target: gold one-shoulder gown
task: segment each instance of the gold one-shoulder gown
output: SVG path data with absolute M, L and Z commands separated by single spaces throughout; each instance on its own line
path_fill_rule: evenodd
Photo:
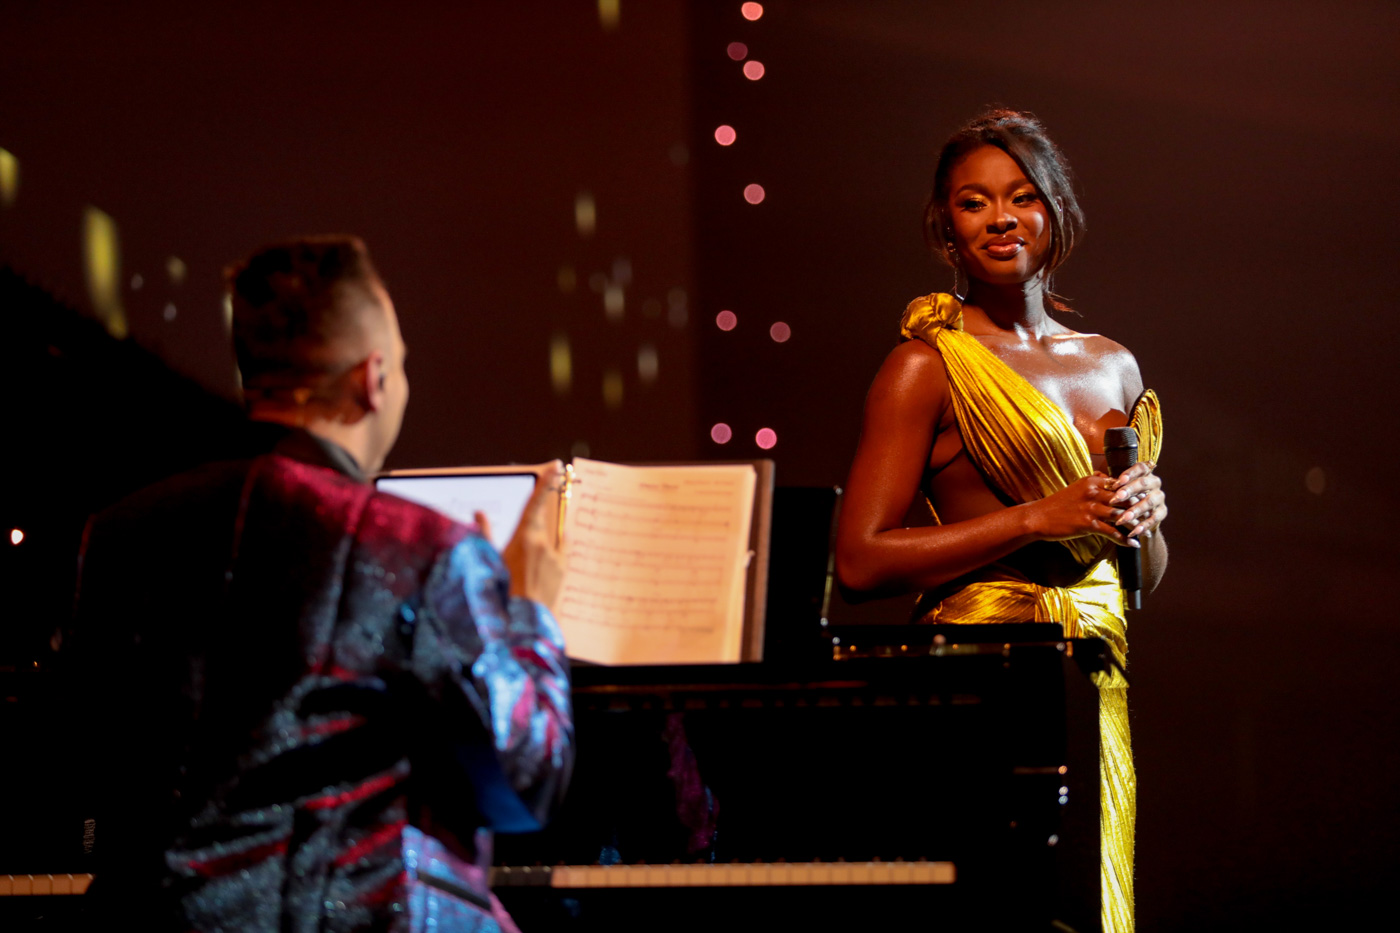
M 1097 637 L 1107 642 L 1117 663 L 1116 669 L 1094 676 L 1100 699 L 1101 875 L 1102 925 L 1104 933 L 1125 933 L 1134 929 L 1133 874 L 1136 789 L 1123 669 L 1127 652 L 1125 606 L 1114 557 L 1103 557 L 1103 539 L 1087 536 L 1062 542 L 1085 569 L 1085 575 L 1071 587 L 1049 587 L 1036 584 L 1011 568 L 993 563 L 974 576 L 974 580 L 942 600 L 923 618 L 943 624 L 1035 621 L 1060 625 L 1065 637 Z M 902 338 L 923 340 L 939 351 L 947 368 L 957 422 L 970 458 L 995 487 L 1018 503 L 1044 498 L 1093 472 L 1088 446 L 1063 411 L 962 328 L 962 306 L 952 295 L 934 294 L 911 301 L 902 320 Z M 1135 403 L 1130 422 L 1139 434 L 1139 459 L 1158 461 L 1163 427 L 1157 397 L 1150 389 Z

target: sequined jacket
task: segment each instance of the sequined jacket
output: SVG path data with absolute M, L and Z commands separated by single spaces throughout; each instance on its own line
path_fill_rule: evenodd
M 97 878 L 92 895 L 118 915 L 157 918 L 183 930 L 335 930 L 390 929 L 514 929 L 485 885 L 493 831 L 540 827 L 563 792 L 573 757 L 567 664 L 558 628 L 546 609 L 508 594 L 508 577 L 498 555 L 477 531 L 369 487 L 346 452 L 302 432 L 291 432 L 269 453 L 247 460 L 211 465 L 148 489 L 93 520 L 85 536 L 75 627 L 65 648 L 88 696 Z

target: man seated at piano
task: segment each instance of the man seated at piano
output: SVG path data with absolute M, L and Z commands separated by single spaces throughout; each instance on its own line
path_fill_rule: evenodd
M 560 632 L 547 607 L 557 594 L 562 564 L 540 509 L 558 471 L 546 472 L 511 544 L 499 555 L 478 530 L 375 490 L 367 482 L 395 444 L 410 391 L 396 311 L 361 242 L 353 237 L 304 238 L 263 249 L 228 273 L 234 340 L 255 446 L 251 456 L 196 469 L 138 493 L 92 520 L 85 537 L 75 621 L 64 649 L 88 690 L 95 874 L 90 908 L 143 929 L 361 929 L 514 930 L 487 886 L 493 831 L 540 827 L 562 795 L 574 757 L 569 678 Z

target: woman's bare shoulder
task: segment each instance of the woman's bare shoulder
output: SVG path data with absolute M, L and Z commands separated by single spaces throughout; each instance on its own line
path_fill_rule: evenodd
M 1078 352 L 1093 360 L 1096 368 L 1106 376 L 1117 379 L 1123 386 L 1125 405 L 1131 406 L 1144 389 L 1139 365 L 1133 353 L 1120 343 L 1102 334 L 1071 332 L 1070 336 L 1079 344 Z
M 918 339 L 911 339 L 900 343 L 888 354 L 872 386 L 872 394 L 893 392 L 923 396 L 929 393 L 936 395 L 946 391 L 947 375 L 941 355 L 936 348 Z
M 885 366 L 913 367 L 931 365 L 942 367 L 941 355 L 936 348 L 923 340 L 915 338 L 903 340 L 894 347 L 886 357 Z

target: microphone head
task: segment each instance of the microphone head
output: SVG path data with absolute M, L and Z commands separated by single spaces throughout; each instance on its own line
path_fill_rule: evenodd
M 1134 428 L 1130 427 L 1107 428 L 1104 433 L 1104 449 L 1138 448 L 1138 435 Z
M 1109 475 L 1117 477 L 1137 463 L 1138 456 L 1138 435 L 1132 427 L 1108 428 L 1104 433 L 1104 452 Z

